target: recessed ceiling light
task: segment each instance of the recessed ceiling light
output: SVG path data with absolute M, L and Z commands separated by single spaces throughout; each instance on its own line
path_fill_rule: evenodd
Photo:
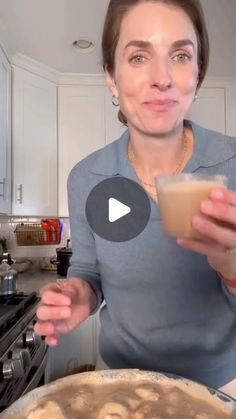
M 92 52 L 95 48 L 95 45 L 91 40 L 87 39 L 81 39 L 74 41 L 73 44 L 72 44 L 75 50 L 80 53 L 88 53 Z

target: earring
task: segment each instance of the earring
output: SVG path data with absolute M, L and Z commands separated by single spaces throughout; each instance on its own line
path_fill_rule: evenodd
M 195 94 L 193 102 L 195 102 L 197 100 L 198 96 L 199 95 Z
M 120 99 L 115 96 L 112 96 L 112 102 L 113 106 L 117 107 L 120 106 L 119 100 Z

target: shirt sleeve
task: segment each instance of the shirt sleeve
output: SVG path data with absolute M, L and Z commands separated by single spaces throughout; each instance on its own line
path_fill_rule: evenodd
M 80 171 L 79 164 L 73 168 L 69 175 L 67 184 L 69 215 L 71 236 L 72 250 L 72 256 L 70 260 L 70 268 L 69 266 L 67 277 L 79 277 L 87 281 L 97 296 L 97 305 L 91 314 L 94 314 L 99 308 L 103 301 L 103 297 L 100 276 L 96 254 L 95 241 L 93 233 L 87 221 L 85 212 L 87 195 L 85 186 L 87 177 L 87 173 Z
M 231 294 L 230 292 L 224 283 L 222 279 L 221 282 L 221 286 L 224 294 L 232 307 L 235 311 L 236 313 L 236 295 Z

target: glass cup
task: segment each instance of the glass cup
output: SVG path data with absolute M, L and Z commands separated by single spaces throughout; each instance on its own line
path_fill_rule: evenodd
M 212 175 L 198 174 L 184 173 L 179 175 L 165 175 L 157 176 L 155 179 L 156 186 L 164 230 L 169 236 L 194 238 L 195 239 L 199 239 L 203 236 L 191 226 L 192 217 L 200 213 L 201 202 L 207 199 L 211 190 L 216 187 L 227 187 L 227 177 L 222 175 Z

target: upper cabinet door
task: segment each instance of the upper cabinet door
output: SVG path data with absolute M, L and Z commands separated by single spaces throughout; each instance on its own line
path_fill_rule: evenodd
M 189 119 L 191 119 L 200 125 L 206 128 L 218 131 L 224 134 L 226 133 L 226 113 L 225 92 L 225 88 L 209 87 L 203 87 L 199 90 L 197 99 L 194 103 L 188 116 Z
M 4 54 L 0 47 L 0 214 L 11 214 L 11 68 L 10 64 Z
M 84 86 L 60 86 L 58 94 L 59 154 L 59 216 L 64 217 L 68 216 L 67 185 L 68 176 L 70 171 L 75 164 L 88 155 L 98 149 L 102 148 L 105 144 L 105 113 L 104 109 L 105 93 L 104 86 L 100 86 L 88 85 Z
M 57 215 L 57 88 L 55 84 L 49 81 L 20 68 L 14 66 L 13 71 L 13 211 L 13 215 L 48 216 L 52 215 Z

